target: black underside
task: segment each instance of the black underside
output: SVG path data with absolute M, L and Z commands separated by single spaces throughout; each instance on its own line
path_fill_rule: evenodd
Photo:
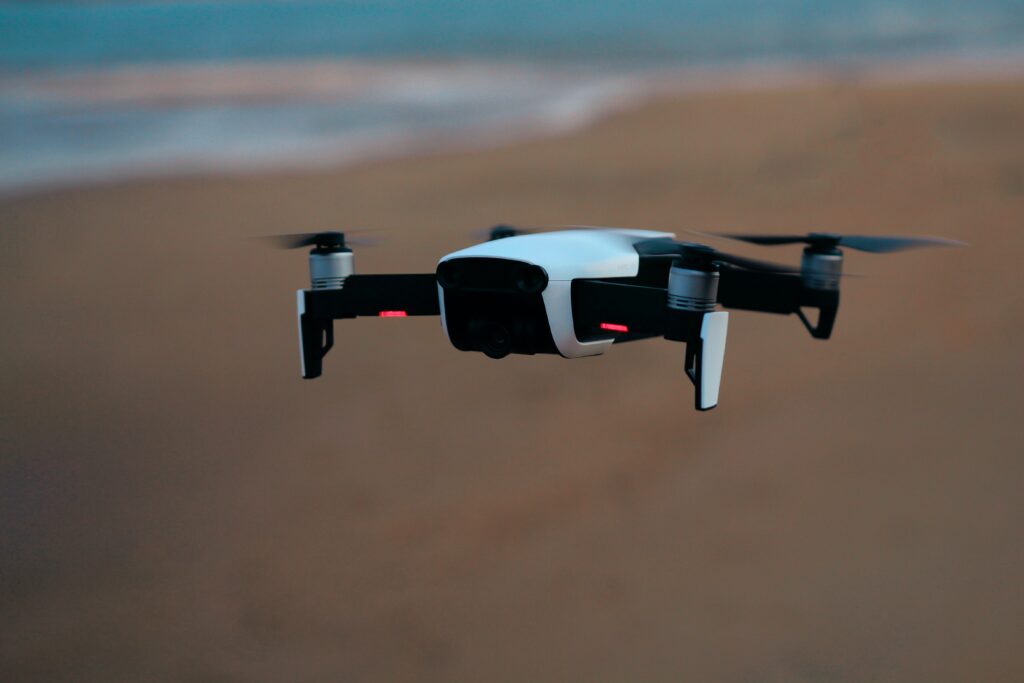
M 573 319 L 576 338 L 582 342 L 612 339 L 617 344 L 663 336 L 666 324 L 666 290 L 672 258 L 641 256 L 636 276 L 625 278 L 606 278 L 573 281 L 572 290 Z M 625 332 L 600 328 L 602 324 L 624 325 L 629 330 Z
M 582 342 L 612 339 L 618 343 L 660 336 L 664 333 L 666 317 L 666 295 L 664 289 L 633 284 L 630 279 L 610 280 L 573 280 L 571 291 L 574 329 L 577 339 Z M 602 328 L 602 325 L 625 327 L 626 331 Z
M 487 258 L 463 258 L 446 261 L 438 268 L 438 279 L 444 291 L 446 325 L 451 343 L 462 351 L 479 351 L 493 358 L 501 358 L 513 353 L 526 355 L 558 353 L 550 331 L 542 295 L 548 281 L 545 271 L 537 266 L 512 260 Z
M 525 294 L 516 292 L 478 291 L 449 291 L 444 292 L 446 323 L 450 340 L 455 347 L 463 351 L 480 351 L 493 358 L 501 358 L 511 353 L 530 355 L 541 353 L 552 354 L 558 353 L 551 335 L 541 294 Z

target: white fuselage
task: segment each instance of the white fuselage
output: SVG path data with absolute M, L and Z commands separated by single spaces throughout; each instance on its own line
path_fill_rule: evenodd
M 596 229 L 575 229 L 515 236 L 486 242 L 446 255 L 438 263 L 461 258 L 489 258 L 513 260 L 542 267 L 548 275 L 548 284 L 542 295 L 547 319 L 555 346 L 563 357 L 572 358 L 603 354 L 613 342 L 611 339 L 585 342 L 578 341 L 574 330 L 571 294 L 572 280 L 584 278 L 629 278 L 638 275 L 640 259 L 633 245 L 639 241 L 657 238 L 674 238 L 674 233 L 642 230 Z M 444 290 L 439 286 L 441 323 L 446 335 L 448 330 L 445 314 Z

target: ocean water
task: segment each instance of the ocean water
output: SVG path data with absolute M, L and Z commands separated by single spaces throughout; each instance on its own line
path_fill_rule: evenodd
M 308 0 L 125 0 L 106 2 L 0 2 L 0 193 L 64 183 L 190 170 L 340 163 L 419 149 L 483 143 L 571 127 L 666 84 L 688 82 L 711 88 L 727 74 L 794 72 L 928 61 L 1017 64 L 1024 53 L 1024 0 L 818 0 L 691 0 L 563 0 L 559 2 L 476 0 L 382 0 L 375 2 Z

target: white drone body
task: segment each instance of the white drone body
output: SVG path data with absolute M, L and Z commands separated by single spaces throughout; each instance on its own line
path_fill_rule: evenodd
M 548 285 L 541 293 L 554 343 L 562 357 L 573 358 L 603 354 L 613 343 L 613 339 L 580 342 L 574 334 L 570 285 L 576 279 L 631 278 L 638 274 L 640 258 L 633 245 L 643 239 L 674 238 L 674 233 L 637 230 L 610 230 L 575 230 L 530 234 L 495 240 L 471 246 L 443 257 L 439 263 L 462 258 L 489 258 L 528 263 L 543 268 L 548 275 Z M 444 289 L 438 285 L 442 326 L 448 337 L 444 303 Z
M 584 279 L 633 278 L 637 276 L 641 259 L 634 245 L 642 241 L 656 239 L 675 239 L 675 233 L 658 231 L 625 229 L 570 229 L 558 231 L 519 235 L 485 242 L 449 254 L 439 260 L 439 265 L 452 260 L 467 258 L 501 259 L 541 267 L 547 274 L 547 287 L 541 292 L 548 326 L 558 353 L 565 358 L 576 358 L 603 354 L 613 345 L 614 337 L 583 342 L 577 338 L 574 326 L 571 290 L 573 281 Z M 701 333 L 705 345 L 702 360 L 699 407 L 706 410 L 717 405 L 727 332 L 728 312 L 717 312 L 705 317 Z M 439 283 L 438 288 L 442 329 L 451 342 L 445 312 L 445 291 Z

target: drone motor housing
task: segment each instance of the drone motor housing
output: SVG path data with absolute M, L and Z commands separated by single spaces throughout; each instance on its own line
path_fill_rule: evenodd
M 800 269 L 803 285 L 809 289 L 819 291 L 838 291 L 842 274 L 843 256 L 842 251 L 837 248 L 823 248 L 815 246 L 808 246 L 803 250 Z
M 343 287 L 345 279 L 354 273 L 354 258 L 351 250 L 323 250 L 315 249 L 309 253 L 309 268 L 312 289 L 339 289 Z
M 354 262 L 352 250 L 347 246 L 345 234 L 340 232 L 326 232 L 309 235 L 290 235 L 280 236 L 276 239 L 283 240 L 287 247 L 314 246 L 308 256 L 311 285 L 312 290 L 337 289 L 343 288 L 346 278 L 354 273 Z

